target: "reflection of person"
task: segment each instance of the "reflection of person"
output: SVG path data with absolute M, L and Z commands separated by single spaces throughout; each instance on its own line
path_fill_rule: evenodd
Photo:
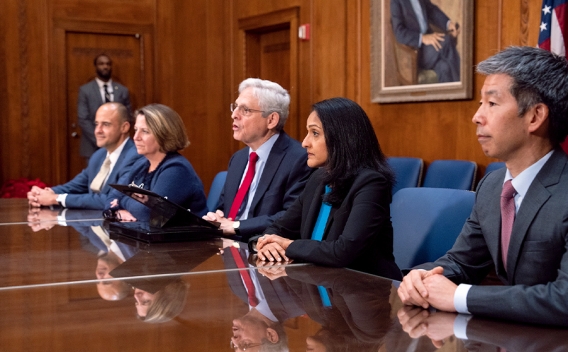
M 385 335 L 389 330 L 391 326 L 389 297 L 392 284 L 390 280 L 373 276 L 321 267 L 313 266 L 309 267 L 285 267 L 286 275 L 283 279 L 290 288 L 294 291 L 309 317 L 322 326 L 314 335 L 308 337 L 306 341 L 309 351 L 331 352 L 336 351 L 378 351 Z
M 239 96 L 231 107 L 233 123 L 233 138 L 244 143 L 248 146 L 234 154 L 229 163 L 226 181 L 220 199 L 217 213 L 208 213 L 205 219 L 220 222 L 220 227 L 225 234 L 236 234 L 246 241 L 252 235 L 260 233 L 276 219 L 280 217 L 302 191 L 310 171 L 306 164 L 306 155 L 299 143 L 288 136 L 283 129 L 288 116 L 290 99 L 288 92 L 276 83 L 264 80 L 250 78 L 240 83 Z M 255 155 L 257 158 L 248 191 L 244 175 L 248 173 L 249 159 Z
M 178 278 L 161 289 L 154 293 L 149 292 L 135 287 L 134 294 L 137 313 L 138 317 L 145 322 L 154 323 L 160 323 L 169 321 L 179 315 L 185 305 L 185 301 L 189 284 L 178 277 Z
M 456 48 L 456 39 L 460 31 L 459 26 L 448 18 L 440 9 L 429 0 L 391 0 L 390 6 L 392 26 L 397 42 L 418 49 L 418 66 L 422 69 L 432 69 L 436 72 L 439 83 L 460 81 L 460 58 Z M 431 23 L 446 33 L 434 31 L 430 28 Z
M 99 107 L 106 102 L 117 102 L 122 104 L 126 107 L 128 116 L 131 111 L 129 93 L 127 88 L 111 79 L 112 71 L 112 62 L 109 56 L 105 54 L 101 54 L 94 58 L 94 65 L 96 69 L 96 78 L 80 87 L 78 99 L 78 119 L 79 125 L 82 131 L 80 145 L 80 155 L 88 159 L 98 148 L 95 133 L 95 128 L 93 124 L 95 120 L 95 115 Z
M 334 98 L 315 103 L 307 121 L 308 133 L 303 142 L 308 154 L 308 166 L 320 169 L 313 173 L 300 197 L 287 211 L 282 218 L 265 230 L 263 236 L 251 238 L 251 242 L 258 240 L 256 247 L 260 259 L 275 261 L 293 259 L 334 267 L 346 267 L 395 279 L 402 277 L 394 261 L 393 250 L 393 232 L 390 216 L 391 189 L 393 182 L 393 175 L 381 150 L 372 126 L 366 114 L 358 104 L 346 98 Z
M 152 104 L 142 108 L 135 113 L 136 119 L 134 141 L 138 153 L 144 156 L 133 165 L 129 173 L 123 176 L 117 183 L 122 184 L 130 184 L 143 189 L 150 190 L 160 195 L 200 216 L 204 215 L 206 211 L 206 200 L 202 183 L 188 160 L 178 152 L 190 144 L 181 117 L 173 110 L 165 105 L 157 104 Z M 141 203 L 117 191 L 112 191 L 109 195 L 107 204 L 119 209 L 121 219 L 127 221 L 134 221 L 138 219 L 149 220 L 150 209 Z
M 565 351 L 568 346 L 565 329 L 516 324 L 477 318 L 473 318 L 469 315 L 460 315 L 452 313 L 428 311 L 415 307 L 411 308 L 407 306 L 400 309 L 397 315 L 405 331 L 413 338 L 428 336 L 433 344 L 439 348 L 451 340 L 454 335 L 454 325 L 460 324 L 460 320 L 467 321 L 467 328 L 454 336 L 462 340 L 467 351 L 523 351 L 528 352 L 551 351 Z
M 477 136 L 485 155 L 505 161 L 507 167 L 488 174 L 478 185 L 474 207 L 453 247 L 446 255 L 434 262 L 418 266 L 419 270 L 411 270 L 397 290 L 402 302 L 409 305 L 432 306 L 441 310 L 533 323 L 568 326 L 568 250 L 568 211 L 566 194 L 568 190 L 568 156 L 558 147 L 568 133 L 568 62 L 563 58 L 541 49 L 529 47 L 510 47 L 477 65 L 477 71 L 487 76 L 481 91 L 481 104 L 472 121 L 477 125 Z M 479 285 L 491 270 L 495 271 L 504 286 Z M 507 211 L 507 205 L 511 205 L 510 216 Z M 512 192 L 501 195 L 503 190 Z
M 129 132 L 131 123 L 129 114 L 125 106 L 119 103 L 105 103 L 97 111 L 95 122 L 95 133 L 97 144 L 100 148 L 90 159 L 87 167 L 72 180 L 64 184 L 49 188 L 41 189 L 34 185 L 28 195 L 29 205 L 36 207 L 40 206 L 59 205 L 71 208 L 98 209 L 103 210 L 106 204 L 106 198 L 111 188 L 109 184 L 115 183 L 128 172 L 133 163 L 139 158 L 133 142 L 129 137 Z
M 231 346 L 236 349 L 247 350 L 255 346 L 261 346 L 259 351 L 287 351 L 287 337 L 281 324 L 288 319 L 305 314 L 302 308 L 295 302 L 294 297 L 283 280 L 270 280 L 265 276 L 252 269 L 251 265 L 247 262 L 248 250 L 231 246 L 223 249 L 222 254 L 224 264 L 227 269 L 239 268 L 243 265 L 247 270 L 238 271 L 232 270 L 225 271 L 231 289 L 235 295 L 248 304 L 249 311 L 244 316 L 233 319 Z M 246 284 L 249 277 L 251 284 Z

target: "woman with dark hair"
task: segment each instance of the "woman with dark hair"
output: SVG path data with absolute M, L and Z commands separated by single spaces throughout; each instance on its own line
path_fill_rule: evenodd
M 256 244 L 259 260 L 279 261 L 291 259 L 334 267 L 344 267 L 396 279 L 401 279 L 401 273 L 394 261 L 393 250 L 393 231 L 390 219 L 391 187 L 394 181 L 394 175 L 387 163 L 371 124 L 365 112 L 357 103 L 345 98 L 334 98 L 315 103 L 307 121 L 308 134 L 302 143 L 308 154 L 308 166 L 318 168 L 309 179 L 303 192 L 282 218 L 264 231 L 264 235 L 250 239 Z
M 167 106 L 159 104 L 150 104 L 136 111 L 135 133 L 133 139 L 139 155 L 144 155 L 132 167 L 131 171 L 119 180 L 118 184 L 126 184 L 154 192 L 187 209 L 199 216 L 203 216 L 206 212 L 206 199 L 202 183 L 187 159 L 178 152 L 188 146 L 189 142 L 182 119 L 175 111 Z M 150 209 L 137 201 L 116 191 L 109 193 L 109 202 L 112 209 L 117 210 L 119 218 L 124 221 L 149 220 Z

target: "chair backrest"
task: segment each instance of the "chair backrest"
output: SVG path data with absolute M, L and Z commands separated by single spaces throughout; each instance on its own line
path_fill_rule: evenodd
M 490 172 L 494 171 L 501 168 L 506 167 L 505 163 L 503 162 L 492 162 L 488 164 L 485 171 L 485 175 L 486 175 Z
M 408 269 L 422 263 L 434 261 L 446 253 L 453 245 L 472 209 L 475 198 L 475 192 L 462 190 L 419 187 L 421 188 L 408 188 L 402 189 L 394 195 L 391 205 L 391 215 L 394 233 L 394 249 L 395 261 L 400 269 Z
M 429 166 L 426 171 L 423 187 L 460 189 L 465 190 L 473 190 L 475 177 L 477 169 L 477 165 L 474 161 L 458 160 L 434 160 Z
M 212 212 L 216 211 L 217 207 L 219 204 L 219 199 L 226 179 L 227 171 L 222 171 L 217 174 L 212 182 L 208 195 L 207 200 L 207 205 L 208 211 Z
M 423 161 L 421 158 L 401 157 L 389 157 L 387 160 L 389 165 L 395 173 L 396 181 L 391 193 L 394 194 L 400 189 L 410 187 L 419 187 L 422 176 L 423 166 Z

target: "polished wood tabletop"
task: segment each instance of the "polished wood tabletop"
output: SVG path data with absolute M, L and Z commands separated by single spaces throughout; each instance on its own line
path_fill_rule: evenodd
M 523 325 L 402 306 L 396 294 L 397 282 L 347 269 L 327 268 L 299 263 L 265 264 L 248 255 L 244 244 L 225 239 L 164 244 L 147 244 L 116 237 L 107 232 L 99 212 L 58 209 L 28 209 L 25 200 L 0 200 L 0 351 L 256 351 L 498 351 L 499 346 L 507 351 L 568 351 L 568 330 L 549 327 Z M 250 280 L 256 293 L 252 298 L 247 295 L 246 283 Z M 239 270 L 241 263 L 247 270 Z

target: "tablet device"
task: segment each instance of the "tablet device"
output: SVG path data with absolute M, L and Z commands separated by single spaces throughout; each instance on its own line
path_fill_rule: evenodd
M 222 235 L 222 230 L 219 229 L 219 223 L 207 221 L 196 215 L 191 213 L 190 209 L 186 209 L 179 205 L 151 191 L 146 190 L 130 185 L 125 185 L 109 184 L 113 188 L 143 204 L 150 209 L 150 217 L 147 221 L 125 222 L 112 222 L 108 226 L 110 232 L 137 240 L 148 242 L 166 242 L 191 241 L 215 238 Z

